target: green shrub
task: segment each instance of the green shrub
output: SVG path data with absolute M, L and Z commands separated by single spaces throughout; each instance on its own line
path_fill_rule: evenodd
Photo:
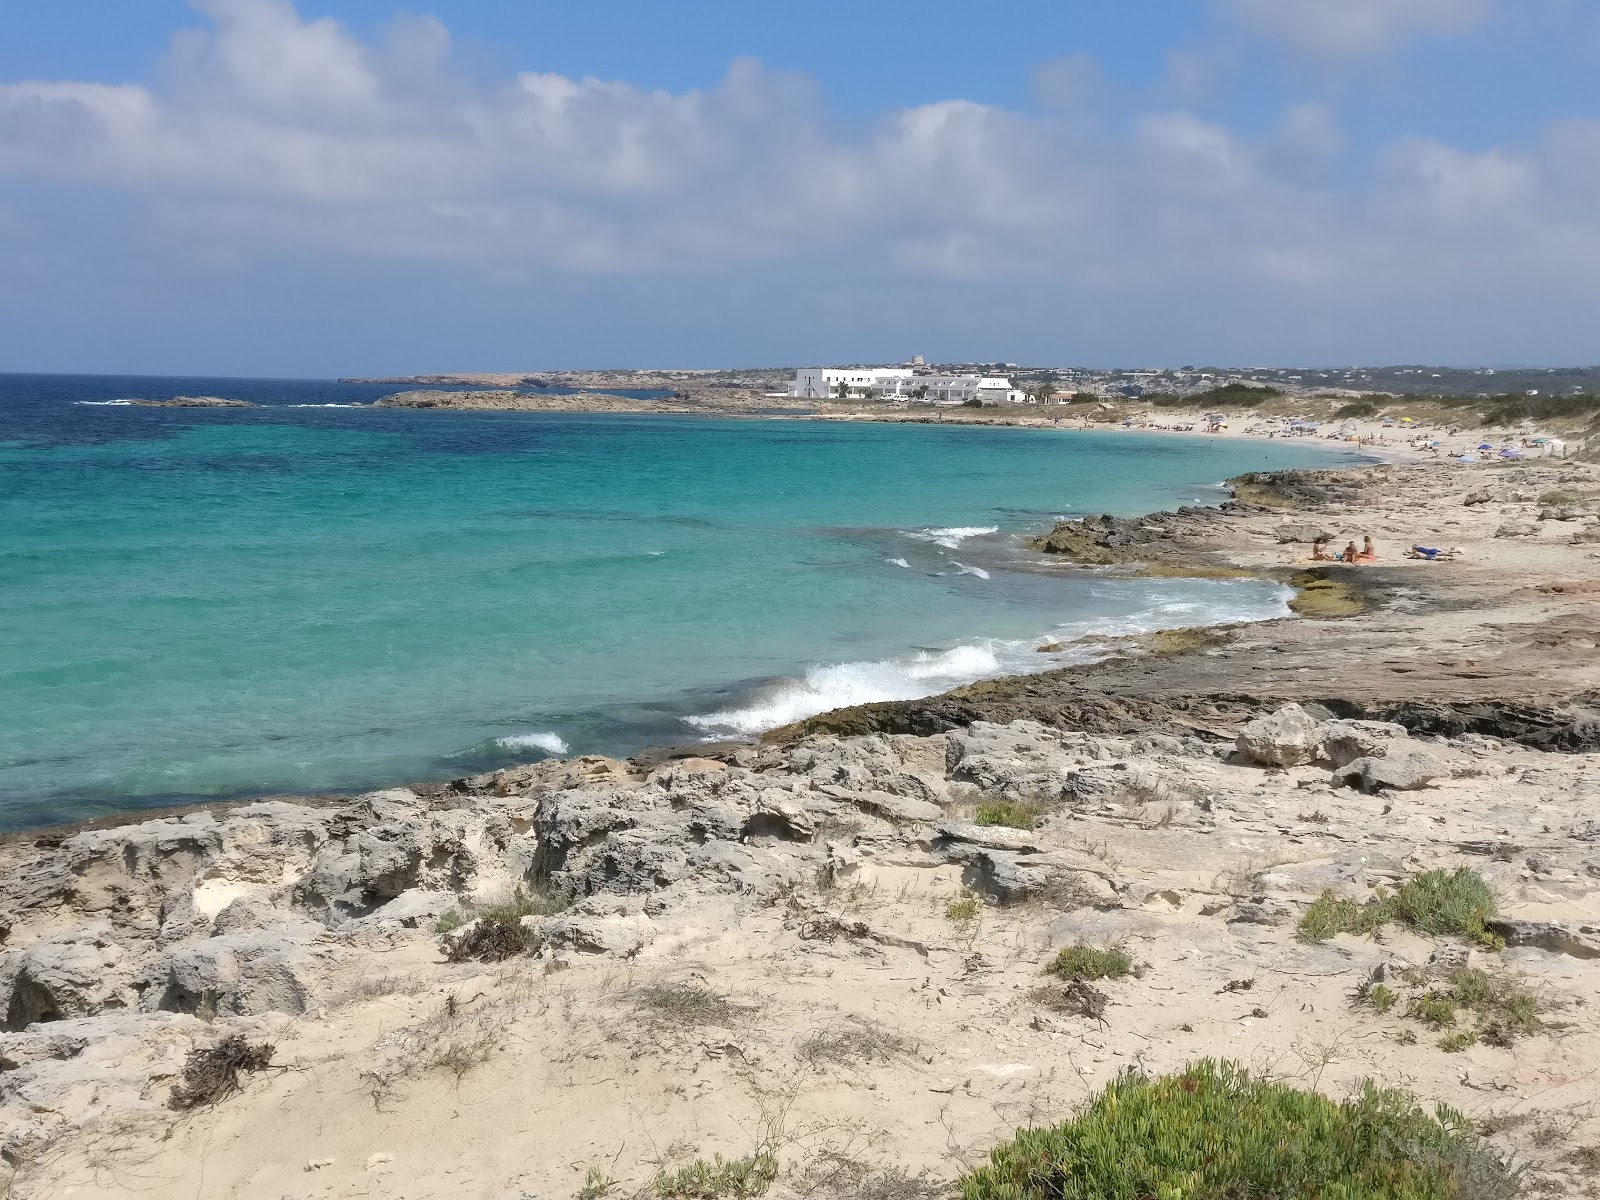
M 1447 1053 L 1454 1053 L 1462 1051 L 1478 1043 L 1480 1039 L 1479 1034 L 1473 1031 L 1461 1031 L 1447 1035 L 1439 1041 L 1439 1047 Z
M 1361 903 L 1341 898 L 1328 890 L 1308 907 L 1297 926 L 1297 937 L 1304 942 L 1321 942 L 1341 932 L 1365 934 L 1391 922 L 1401 922 L 1432 936 L 1456 935 L 1492 948 L 1501 948 L 1504 942 L 1486 929 L 1486 921 L 1496 913 L 1493 892 L 1478 873 L 1464 867 L 1451 871 L 1440 869 L 1427 871 L 1406 882 L 1392 895 L 1381 890 L 1374 899 Z
M 460 927 L 464 922 L 464 918 L 458 910 L 450 909 L 441 914 L 435 922 L 435 932 L 441 935 L 451 932 Z
M 1043 813 L 1043 807 L 1035 803 L 1023 801 L 995 800 L 980 803 L 976 809 L 975 823 L 981 826 L 1004 826 L 1032 831 Z
M 951 902 L 946 909 L 946 915 L 948 919 L 958 922 L 966 922 L 974 920 L 980 915 L 981 909 L 980 901 L 976 897 L 968 896 Z
M 1063 978 L 1093 980 L 1108 978 L 1123 978 L 1135 971 L 1132 959 L 1121 949 L 1099 949 L 1080 944 L 1063 948 L 1046 968 L 1047 972 Z
M 1415 1018 L 1432 1027 L 1437 1028 L 1452 1026 L 1456 1023 L 1456 1006 L 1454 1000 L 1447 995 L 1432 994 L 1413 998 L 1408 1006 L 1406 1015 Z
M 1362 419 L 1376 416 L 1380 411 L 1377 405 L 1370 401 L 1358 400 L 1346 404 L 1335 410 L 1332 416 L 1336 419 L 1343 419 L 1347 418 Z
M 1398 1001 L 1398 994 L 1392 989 L 1381 983 L 1372 987 L 1367 995 L 1368 1001 L 1375 1010 L 1381 1014 L 1389 1012 Z
M 1424 872 L 1403 885 L 1393 898 L 1395 918 L 1424 933 L 1436 936 L 1453 934 L 1498 949 L 1504 943 L 1485 928 L 1485 922 L 1496 913 L 1496 904 L 1493 892 L 1481 876 L 1469 868 L 1462 867 L 1452 871 L 1437 869 Z
M 1366 1083 L 1358 1096 L 1338 1104 L 1318 1094 L 1252 1076 L 1235 1064 L 1202 1060 L 1175 1075 L 1154 1079 L 1127 1073 L 1108 1085 L 1077 1117 L 1054 1127 L 1023 1130 L 991 1153 L 989 1162 L 961 1180 L 963 1200 L 1227 1200 L 1271 1197 L 1334 1200 L 1481 1200 L 1514 1196 L 1517 1183 L 1479 1139 L 1465 1115 L 1443 1106 L 1428 1116 L 1410 1095 Z
M 778 1175 L 778 1163 L 771 1153 L 763 1152 L 745 1158 L 726 1160 L 718 1153 L 711 1162 L 698 1160 L 674 1172 L 663 1172 L 657 1175 L 651 1186 L 652 1193 L 661 1200 L 718 1200 L 725 1197 L 755 1197 L 763 1195 Z

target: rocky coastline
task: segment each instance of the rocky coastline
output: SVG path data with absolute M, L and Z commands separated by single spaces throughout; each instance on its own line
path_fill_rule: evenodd
M 1061 523 L 1038 548 L 1100 571 L 1263 574 L 1306 596 L 1336 589 L 1340 603 L 1274 622 L 1128 640 L 1094 663 L 976 685 L 924 700 L 837 710 L 742 745 L 560 760 L 370 795 L 227 805 L 0 839 L 0 1147 L 11 1195 L 589 1197 L 646 1193 L 665 1172 L 720 1156 L 771 1163 L 770 1196 L 937 1198 L 1016 1127 L 1060 1119 L 1123 1069 L 1165 1072 L 1202 1057 L 1225 1057 L 1336 1096 L 1372 1077 L 1458 1108 L 1517 1166 L 1527 1195 L 1584 1195 L 1600 1153 L 1600 1020 L 1600 471 L 1582 464 L 1425 465 L 1250 475 L 1223 509 Z M 1430 927 L 1389 898 L 1464 870 L 1494 897 L 1477 926 Z M 1119 949 L 1132 969 L 1094 982 L 1046 974 L 1061 950 Z M 1376 537 L 1377 564 L 1307 563 L 1311 537 Z M 242 1047 L 236 1073 L 209 1093 L 198 1070 Z M 1411 543 L 1461 547 L 1450 563 L 1399 559 Z M 1482 997 L 1517 997 L 1515 1022 Z

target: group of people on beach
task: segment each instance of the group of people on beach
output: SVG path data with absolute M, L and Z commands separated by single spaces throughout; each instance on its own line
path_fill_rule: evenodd
M 1353 539 L 1349 542 L 1343 551 L 1330 555 L 1327 552 L 1331 540 L 1325 536 L 1314 539 L 1312 549 L 1312 561 L 1332 561 L 1348 563 L 1373 562 L 1377 560 L 1377 551 L 1371 535 L 1364 535 L 1362 547 L 1358 550 Z
M 1361 548 L 1357 548 L 1353 538 L 1342 551 L 1331 555 L 1327 552 L 1331 541 L 1327 536 L 1320 536 L 1313 540 L 1311 560 L 1323 562 L 1341 562 L 1349 564 L 1376 562 L 1378 557 L 1374 541 L 1370 535 L 1364 535 Z M 1407 558 L 1425 561 L 1434 561 L 1454 559 L 1461 553 L 1458 548 L 1444 549 L 1414 545 L 1404 554 Z

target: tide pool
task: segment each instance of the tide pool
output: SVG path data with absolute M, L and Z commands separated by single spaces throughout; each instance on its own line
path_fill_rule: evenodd
M 1130 513 L 1223 499 L 1219 481 L 1246 470 L 1350 461 L 1315 445 L 1125 434 L 635 415 L 414 412 L 300 405 L 361 405 L 396 388 L 308 381 L 172 380 L 5 376 L 0 393 L 0 826 L 13 828 L 190 798 L 357 789 L 468 773 L 553 753 L 625 753 L 648 743 L 751 733 L 843 703 L 931 694 L 979 677 L 1060 664 L 1033 651 L 1040 640 L 1281 615 L 1283 590 L 1253 581 L 1134 580 L 1044 563 L 1016 537 L 1081 512 Z M 258 401 L 260 409 L 146 409 L 106 400 L 203 393 Z

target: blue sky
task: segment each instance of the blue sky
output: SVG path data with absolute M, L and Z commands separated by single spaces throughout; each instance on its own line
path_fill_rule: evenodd
M 405 9 L 383 0 L 52 0 L 0 0 L 0 370 L 179 371 L 297 375 L 649 365 L 733 365 L 929 358 L 1097 364 L 1386 362 L 1547 363 L 1600 361 L 1600 5 L 1580 0 L 1149 0 L 1134 5 L 996 2 L 565 4 L 504 0 Z

